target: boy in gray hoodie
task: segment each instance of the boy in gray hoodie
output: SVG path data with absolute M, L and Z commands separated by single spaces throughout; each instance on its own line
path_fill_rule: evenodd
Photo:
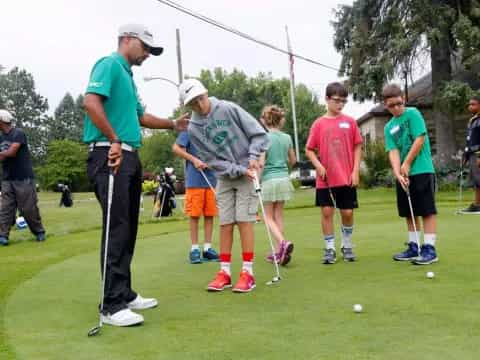
M 221 268 L 214 279 L 208 284 L 207 291 L 220 291 L 232 287 L 230 267 L 234 225 L 237 224 L 240 234 L 242 249 L 243 266 L 237 283 L 233 288 L 233 292 L 249 292 L 255 288 L 255 280 L 253 274 L 254 240 L 254 225 L 258 204 L 258 196 L 255 191 L 252 181 L 258 174 L 259 168 L 259 156 L 268 149 L 268 138 L 266 132 L 256 119 L 236 104 L 211 97 L 209 99 L 207 90 L 197 79 L 188 79 L 180 85 L 179 89 L 181 101 L 192 110 L 192 116 L 188 129 L 190 140 L 198 152 L 198 157 L 208 165 L 215 173 L 218 180 L 216 191 L 216 196 L 219 210 L 220 230 L 220 256 Z

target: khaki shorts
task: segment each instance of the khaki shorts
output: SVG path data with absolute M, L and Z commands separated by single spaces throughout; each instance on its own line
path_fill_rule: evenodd
M 222 178 L 218 179 L 216 190 L 220 225 L 225 225 L 240 222 L 255 222 L 258 208 L 258 195 L 255 191 L 253 182 L 245 176 L 235 179 Z

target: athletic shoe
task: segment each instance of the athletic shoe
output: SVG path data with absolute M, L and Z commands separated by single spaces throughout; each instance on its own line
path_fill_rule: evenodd
M 36 234 L 36 240 L 40 242 L 42 242 L 46 240 L 46 236 L 44 232 L 43 232 Z
M 480 214 L 480 205 L 476 205 L 473 203 L 471 203 L 470 206 L 462 210 L 460 210 L 460 213 L 465 214 Z
M 243 293 L 249 292 L 253 290 L 256 286 L 254 277 L 247 271 L 243 270 L 240 274 L 239 278 L 235 286 L 232 291 L 234 292 Z
M 198 249 L 192 249 L 189 254 L 189 259 L 191 264 L 198 264 L 202 263 L 200 250 Z
M 393 259 L 397 261 L 410 261 L 417 258 L 418 256 L 418 247 L 417 243 L 413 242 L 407 242 L 408 248 L 404 251 L 400 253 L 393 255 Z
M 342 247 L 341 250 L 344 261 L 349 262 L 354 262 L 356 259 L 355 255 L 353 252 L 352 248 L 346 248 Z
M 273 264 L 274 262 L 274 258 L 273 254 L 270 254 L 265 257 L 265 259 L 266 261 Z M 275 254 L 275 256 L 277 260 L 277 262 L 279 262 L 280 256 L 281 256 L 279 251 L 278 253 Z
M 323 263 L 326 264 L 334 264 L 336 261 L 336 253 L 334 249 L 326 249 L 324 250 L 324 254 Z
M 427 244 L 425 244 L 421 246 L 421 256 L 413 260 L 412 263 L 416 265 L 426 265 L 431 264 L 438 261 L 438 258 L 436 254 L 436 251 L 434 246 Z
M 8 244 L 8 238 L 1 236 L 0 237 L 0 245 L 5 246 L 9 245 Z
M 289 262 L 291 258 L 291 254 L 294 250 L 294 246 L 292 242 L 285 240 L 281 242 L 280 247 L 280 256 L 279 261 L 280 265 L 285 265 Z M 288 256 L 288 260 L 287 262 L 287 258 Z
M 209 250 L 203 251 L 203 256 L 202 261 L 211 262 L 218 262 L 219 260 L 219 256 L 217 252 L 212 248 L 207 249 Z
M 156 307 L 158 303 L 157 299 L 153 298 L 143 298 L 141 295 L 137 294 L 137 297 L 132 301 L 127 304 L 127 305 L 129 309 L 137 310 L 141 310 L 148 309 Z
M 108 314 L 106 315 L 102 314 L 101 317 L 102 323 L 121 327 L 126 326 L 130 326 L 139 324 L 143 323 L 144 319 L 142 315 L 135 313 L 129 309 L 124 309 L 112 314 Z
M 222 291 L 226 288 L 228 288 L 232 287 L 231 280 L 231 276 L 226 273 L 225 271 L 221 270 L 216 274 L 216 275 L 215 279 L 208 284 L 207 289 L 209 291 Z

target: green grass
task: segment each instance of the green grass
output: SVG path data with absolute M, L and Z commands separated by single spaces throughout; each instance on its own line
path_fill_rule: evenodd
M 217 270 L 218 264 L 189 265 L 186 261 L 188 246 L 188 224 L 182 215 L 159 223 L 150 219 L 151 199 L 146 199 L 133 267 L 133 285 L 142 295 L 158 297 L 159 308 L 143 312 L 146 322 L 140 327 L 121 329 L 106 326 L 97 338 L 87 338 L 86 333 L 98 320 L 96 312 L 99 288 L 98 250 L 99 244 L 99 207 L 91 194 L 78 194 L 73 209 L 57 208 L 58 194 L 40 194 L 40 207 L 49 237 L 46 243 L 36 243 L 26 231 L 12 231 L 10 247 L 0 248 L 0 359 L 327 359 L 476 359 L 476 345 L 480 337 L 476 310 L 480 293 L 478 258 L 478 217 L 453 215 L 458 206 L 454 192 L 438 194 L 439 220 L 438 245 L 440 262 L 426 268 L 391 261 L 391 254 L 402 248 L 405 238 L 404 223 L 397 217 L 392 190 L 360 191 L 360 208 L 356 213 L 354 240 L 359 261 L 325 266 L 320 263 L 323 241 L 320 234 L 319 209 L 312 207 L 313 194 L 312 190 L 300 190 L 286 212 L 286 233 L 296 244 L 292 264 L 282 270 L 284 278 L 278 285 L 270 287 L 264 285 L 273 275 L 272 266 L 261 260 L 268 248 L 263 224 L 256 225 L 256 256 L 255 270 L 258 286 L 252 294 L 208 293 L 203 289 Z M 240 251 L 236 240 L 233 256 L 234 281 L 240 266 Z M 354 303 L 363 304 L 364 313 L 352 313 Z M 429 270 L 436 272 L 435 280 L 426 279 L 425 274 Z

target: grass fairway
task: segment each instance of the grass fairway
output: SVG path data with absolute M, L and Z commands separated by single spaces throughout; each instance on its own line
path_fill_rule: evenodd
M 252 294 L 208 293 L 203 289 L 218 269 L 218 264 L 189 265 L 186 260 L 188 249 L 188 225 L 182 216 L 160 223 L 149 220 L 151 201 L 146 202 L 133 267 L 133 287 L 145 296 L 156 296 L 160 307 L 142 312 L 146 320 L 143 326 L 123 329 L 106 326 L 97 338 L 87 338 L 86 333 L 98 320 L 97 309 L 99 286 L 99 211 L 97 203 L 89 199 L 92 194 L 78 195 L 73 209 L 60 209 L 55 206 L 59 195 L 41 194 L 41 211 L 50 236 L 45 244 L 34 243 L 28 233 L 19 230 L 11 234 L 12 246 L 0 248 L 0 359 L 312 359 L 475 359 L 480 335 L 477 311 L 480 296 L 478 257 L 480 250 L 477 216 L 456 216 L 453 211 L 458 207 L 455 193 L 438 194 L 439 220 L 438 246 L 440 262 L 432 266 L 420 267 L 391 261 L 391 255 L 402 248 L 406 236 L 403 221 L 396 216 L 393 190 L 360 191 L 360 208 L 356 213 L 354 240 L 359 261 L 326 266 L 321 264 L 323 241 L 320 234 L 319 209 L 313 207 L 313 190 L 300 190 L 286 212 L 287 235 L 296 245 L 292 263 L 282 271 L 284 279 L 277 285 L 269 287 L 264 284 L 273 277 L 273 267 L 262 260 L 268 246 L 264 225 L 256 225 L 256 258 L 255 269 L 257 288 Z M 233 256 L 234 282 L 237 278 L 240 265 L 240 253 L 237 240 Z M 351 307 L 357 303 L 363 304 L 363 313 L 355 314 Z M 425 275 L 430 269 L 437 276 L 430 280 Z

